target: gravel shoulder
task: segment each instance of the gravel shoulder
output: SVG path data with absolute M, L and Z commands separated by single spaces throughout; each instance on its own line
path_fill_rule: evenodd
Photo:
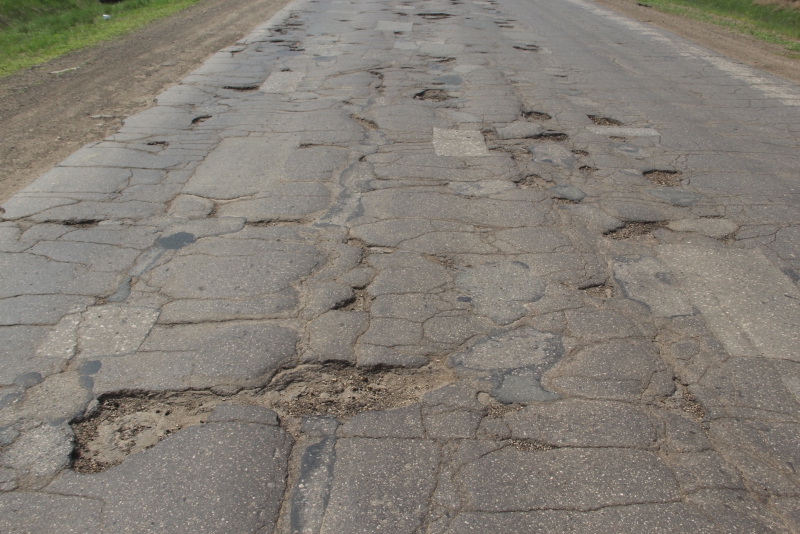
M 796 83 L 800 83 L 800 59 L 789 57 L 786 49 L 780 45 L 764 42 L 743 34 L 735 32 L 723 27 L 690 19 L 676 15 L 665 13 L 652 8 L 641 6 L 638 2 L 629 0 L 592 0 L 596 3 L 638 21 L 648 23 L 688 39 L 730 58 L 760 69 Z
M 152 106 L 154 97 L 170 85 L 179 81 L 215 52 L 245 35 L 256 25 L 266 20 L 286 4 L 286 0 L 206 0 L 173 16 L 156 22 L 125 37 L 76 52 L 0 80 L 0 203 L 5 200 L 84 144 L 99 140 L 116 132 L 124 118 Z

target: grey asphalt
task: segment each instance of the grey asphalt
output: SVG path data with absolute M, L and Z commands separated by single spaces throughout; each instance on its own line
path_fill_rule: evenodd
M 800 88 L 582 0 L 426 1 L 311 0 L 295 2 L 158 97 L 156 106 L 126 120 L 119 134 L 82 148 L 3 205 L 0 242 L 0 532 L 278 532 L 287 533 L 648 532 L 800 532 Z M 73 425 L 96 416 L 104 399 L 146 394 L 187 395 L 194 390 L 220 399 L 212 413 L 99 473 L 75 472 Z M 435 370 L 451 378 L 387 409 L 339 415 L 288 413 L 278 405 L 242 406 L 237 393 L 275 391 L 275 373 L 350 367 L 418 382 Z M 323 398 L 310 384 L 304 394 Z

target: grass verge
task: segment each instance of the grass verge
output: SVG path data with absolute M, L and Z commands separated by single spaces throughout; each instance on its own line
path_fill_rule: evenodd
M 703 22 L 719 25 L 751 36 L 760 40 L 780 45 L 790 52 L 796 53 L 800 52 L 800 9 L 783 6 L 779 4 L 765 4 L 755 3 L 751 0 L 636 0 L 639 4 L 643 4 L 661 11 L 686 17 Z
M 171 15 L 196 3 L 201 0 L 126 0 L 113 4 L 101 4 L 96 0 L 0 0 L 0 77 L 5 77 L 24 68 L 40 64 L 69 52 L 127 33 L 157 19 Z M 111 15 L 109 20 L 102 19 L 104 14 Z

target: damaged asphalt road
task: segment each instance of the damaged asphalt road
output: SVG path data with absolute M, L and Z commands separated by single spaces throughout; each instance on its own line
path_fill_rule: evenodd
M 0 242 L 0 532 L 431 532 L 800 532 L 800 288 L 800 191 L 797 184 L 800 89 L 586 2 L 299 0 L 158 97 L 158 106 L 127 119 L 118 134 L 79 150 L 3 205 Z

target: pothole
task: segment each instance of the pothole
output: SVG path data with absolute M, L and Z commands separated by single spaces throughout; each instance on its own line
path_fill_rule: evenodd
M 552 199 L 555 204 L 574 205 L 578 204 L 581 202 L 573 200 L 560 197 L 555 197 Z
M 93 227 L 98 225 L 103 220 L 97 219 L 66 219 L 68 220 L 52 221 L 45 221 L 48 222 L 52 222 L 66 226 L 74 227 L 79 228 L 88 228 Z
M 547 185 L 547 181 L 540 176 L 536 174 L 531 174 L 520 178 L 519 180 L 515 182 L 520 188 L 527 189 L 544 189 Z
M 446 13 L 438 12 L 433 13 L 420 13 L 416 15 L 427 20 L 440 20 L 449 18 L 453 15 Z
M 368 130 L 378 130 L 378 125 L 374 121 L 356 116 L 357 115 L 351 115 L 351 118 L 363 127 Z
M 658 404 L 667 409 L 674 411 L 679 411 L 685 414 L 691 419 L 699 423 L 704 419 L 705 415 L 703 407 L 696 401 L 686 385 L 676 379 L 674 381 L 676 390 L 673 395 L 659 400 Z
M 181 429 L 204 424 L 216 406 L 225 403 L 269 408 L 278 413 L 281 425 L 297 437 L 301 417 L 308 415 L 328 415 L 346 419 L 363 411 L 392 409 L 418 402 L 425 393 L 456 381 L 452 370 L 437 360 L 420 369 L 360 369 L 343 363 L 303 365 L 278 373 L 264 389 L 238 391 L 234 386 L 229 393 L 206 391 L 189 391 L 152 394 L 142 393 L 101 398 L 92 415 L 81 421 L 72 423 L 75 439 L 72 468 L 79 473 L 97 473 L 121 463 L 130 455 L 147 449 Z
M 682 173 L 680 171 L 670 170 L 664 170 L 654 169 L 642 173 L 645 178 L 646 178 L 656 185 L 674 187 L 681 185 L 681 178 Z
M 596 171 L 597 169 L 593 167 L 584 165 L 584 166 L 579 167 L 579 170 L 584 173 L 589 174 L 590 174 Z
M 213 117 L 210 115 L 200 115 L 202 116 L 195 117 L 191 122 L 192 126 L 197 124 L 202 123 L 208 120 Z
M 537 45 L 533 44 L 516 44 L 518 45 L 513 45 L 513 48 L 516 49 L 524 51 L 539 51 L 540 49 L 541 48 Z
M 594 124 L 602 126 L 621 126 L 624 124 L 620 121 L 612 118 L 595 115 L 586 115 Z
M 239 92 L 246 92 L 255 91 L 259 89 L 259 85 L 228 85 L 223 87 L 223 89 L 231 90 Z
M 375 298 L 368 293 L 366 289 L 363 288 L 359 289 L 354 289 L 354 297 L 337 309 L 348 311 L 369 311 L 371 302 Z
M 429 366 L 418 370 L 402 369 L 362 369 L 341 365 L 315 365 L 303 366 L 281 373 L 274 378 L 263 396 L 280 413 L 293 417 L 309 415 L 330 415 L 338 417 L 349 417 L 365 411 L 380 410 L 408 405 L 419 400 L 424 393 L 454 381 L 451 371 L 443 366 Z
M 613 290 L 613 286 L 607 283 L 601 285 L 597 285 L 581 288 L 582 292 L 587 295 L 598 298 L 612 298 L 614 294 Z
M 544 112 L 529 110 L 523 111 L 522 116 L 529 120 L 538 121 L 542 121 L 549 120 L 553 117 L 549 114 Z
M 455 264 L 454 260 L 450 257 L 446 255 L 440 254 L 424 254 L 423 257 L 430 261 L 447 268 L 454 268 Z
M 216 395 L 206 392 L 191 392 L 154 396 L 145 395 L 121 397 L 108 397 L 100 401 L 95 415 L 83 421 L 72 425 L 76 444 L 73 455 L 73 469 L 79 473 L 97 473 L 120 463 L 129 455 L 151 447 L 170 434 L 187 426 L 201 424 L 220 400 Z
M 566 141 L 569 137 L 566 133 L 561 132 L 547 131 L 549 132 L 544 132 L 533 138 L 534 140 L 544 142 L 561 142 Z
M 448 99 L 452 98 L 447 91 L 439 89 L 427 89 L 414 95 L 414 99 L 439 102 L 448 100 Z
M 655 230 L 664 226 L 665 222 L 627 222 L 623 227 L 605 234 L 609 238 L 619 240 L 652 235 Z
M 588 156 L 589 154 L 589 152 L 584 150 L 576 149 L 575 149 L 571 152 L 577 156 Z
M 489 418 L 501 418 L 507 414 L 521 410 L 525 406 L 517 403 L 505 404 L 495 401 L 494 401 L 486 406 L 486 416 Z
M 246 226 L 257 227 L 289 226 L 301 226 L 310 225 L 313 221 L 305 219 L 293 220 L 265 219 L 267 220 L 263 220 L 249 221 L 245 223 Z
M 148 146 L 160 146 L 165 148 L 169 146 L 169 143 L 166 141 L 152 141 L 147 143 Z
M 520 439 L 513 439 L 509 442 L 518 450 L 528 452 L 542 452 L 552 450 L 556 448 L 555 446 L 542 442 L 534 440 Z

